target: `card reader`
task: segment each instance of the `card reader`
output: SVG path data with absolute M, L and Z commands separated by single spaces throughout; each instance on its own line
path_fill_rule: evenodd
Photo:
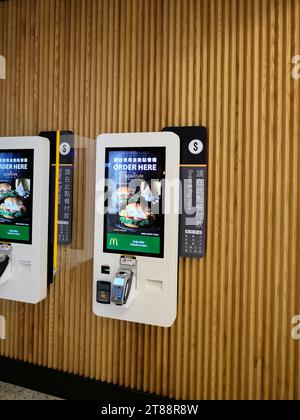
M 111 283 L 106 281 L 98 281 L 97 284 L 97 302 L 99 303 L 106 304 L 110 304 L 111 302 Z
M 133 275 L 132 270 L 123 270 L 121 269 L 116 275 L 114 279 L 113 284 L 111 296 L 111 302 L 117 305 L 118 306 L 122 306 L 126 304 L 129 296 L 132 284 L 132 279 Z

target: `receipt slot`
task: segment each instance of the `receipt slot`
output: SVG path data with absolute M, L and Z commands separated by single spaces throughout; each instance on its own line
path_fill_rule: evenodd
M 48 211 L 49 189 L 49 140 L 38 137 L 14 137 L 9 138 L 0 138 L 0 299 L 36 304 L 45 298 L 47 293 L 47 263 L 48 241 Z
M 180 146 L 179 138 L 175 133 L 145 133 L 100 135 L 97 140 L 95 238 L 93 297 L 93 312 L 98 316 L 164 327 L 170 327 L 175 321 L 177 314 L 178 256 L 179 180 Z

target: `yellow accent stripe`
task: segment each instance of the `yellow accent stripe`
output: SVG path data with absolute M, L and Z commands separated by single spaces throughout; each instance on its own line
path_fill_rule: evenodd
M 56 137 L 56 162 L 55 167 L 56 165 L 55 187 L 55 202 L 54 223 L 54 250 L 53 263 L 54 275 L 57 271 L 58 265 L 58 219 L 59 213 L 58 215 L 59 203 L 59 179 L 60 157 L 60 132 L 58 129 Z
M 75 165 L 73 164 L 59 164 L 60 167 L 72 167 Z M 55 164 L 51 164 L 52 167 L 56 167 L 56 162 Z

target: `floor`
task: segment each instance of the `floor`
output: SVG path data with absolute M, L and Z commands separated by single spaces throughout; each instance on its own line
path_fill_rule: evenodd
M 8 384 L 1 382 L 0 383 L 0 400 L 58 400 L 57 398 L 53 397 L 33 391 L 23 388 Z

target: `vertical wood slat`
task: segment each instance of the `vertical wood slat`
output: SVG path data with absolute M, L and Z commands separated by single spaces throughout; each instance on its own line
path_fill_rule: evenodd
M 71 129 L 79 136 L 78 145 L 90 144 L 90 151 L 80 150 L 75 180 L 77 205 L 74 211 L 75 245 L 83 247 L 87 262 L 82 262 L 72 248 L 60 249 L 63 270 L 50 288 L 47 300 L 36 306 L 0 301 L 0 314 L 7 317 L 9 339 L 0 342 L 0 354 L 73 373 L 176 398 L 223 399 L 300 399 L 300 346 L 291 339 L 291 319 L 300 310 L 299 285 L 299 196 L 299 82 L 291 79 L 291 58 L 300 52 L 300 8 L 298 0 L 156 0 L 149 2 L 138 0 L 9 0 L 0 4 L 0 53 L 7 58 L 7 81 L 0 81 L 0 135 L 36 135 L 40 130 Z M 92 313 L 92 234 L 81 199 L 93 193 L 92 175 L 86 171 L 85 153 L 91 153 L 93 140 L 101 132 L 157 130 L 172 124 L 203 124 L 209 128 L 210 148 L 207 258 L 200 261 L 180 259 L 178 320 L 170 330 L 96 318 Z

